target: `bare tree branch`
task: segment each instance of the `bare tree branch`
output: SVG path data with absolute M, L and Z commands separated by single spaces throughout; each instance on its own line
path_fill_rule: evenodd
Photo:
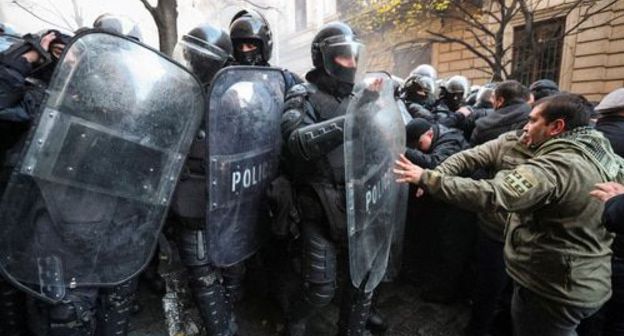
M 494 37 L 494 34 L 482 24 L 478 23 L 476 23 L 461 16 L 453 15 L 446 13 L 442 13 L 437 16 L 440 18 L 447 19 L 459 21 L 468 25 L 473 28 L 483 32 L 484 33 L 493 37 Z
M 154 7 L 149 4 L 147 0 L 140 0 L 140 1 L 150 13 L 152 16 L 156 17 L 156 11 L 155 7 Z
M 501 23 L 501 19 L 493 13 L 495 13 L 493 6 L 494 2 L 491 2 L 490 7 L 488 10 L 484 11 L 486 15 L 492 18 L 495 22 L 500 24 Z
M 73 7 L 74 11 L 74 19 L 78 27 L 79 28 L 84 26 L 84 22 L 83 13 L 80 6 L 79 6 L 77 2 L 79 0 L 72 0 Z
M 495 58 L 496 56 L 495 52 L 493 50 L 492 51 L 490 46 L 489 46 L 484 42 L 481 39 L 472 29 L 468 29 L 468 32 L 474 37 L 476 42 L 487 52 L 491 55 L 491 57 Z
M 50 21 L 36 14 L 30 9 L 26 7 L 20 3 L 16 0 L 12 0 L 11 2 L 29 14 L 41 21 L 55 27 L 67 30 L 71 30 L 72 29 L 68 27 L 64 27 L 56 23 Z
M 51 0 L 48 0 L 48 3 L 51 5 L 54 12 L 56 16 L 58 16 L 68 27 L 72 27 L 72 24 L 67 20 L 65 16 Z M 76 29 L 74 28 L 70 29 L 72 30 Z
M 469 20 L 466 20 L 462 18 L 462 21 L 470 21 L 472 25 L 476 26 L 479 30 L 485 32 L 489 32 L 489 29 L 478 19 L 471 13 L 462 6 L 460 5 L 454 5 L 454 8 L 460 10 L 463 14 L 469 18 Z
M 492 70 L 488 68 L 475 68 L 475 70 L 482 72 L 488 75 L 492 76 L 493 74 Z
M 599 14 L 604 13 L 605 13 L 608 8 L 615 4 L 618 0 L 612 0 L 609 2 L 604 6 L 594 12 L 589 12 L 591 9 L 596 3 L 593 4 L 587 7 L 585 13 L 577 23 L 568 29 L 564 32 L 563 36 L 565 36 L 569 34 L 573 31 L 575 30 L 581 25 L 587 21 L 592 17 Z

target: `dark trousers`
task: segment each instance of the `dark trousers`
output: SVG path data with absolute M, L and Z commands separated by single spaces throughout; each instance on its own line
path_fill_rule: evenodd
M 579 336 L 620 336 L 624 335 L 624 259 L 620 258 L 614 256 L 612 260 L 612 284 L 613 294 L 611 298 L 598 313 L 587 319 L 582 322 L 578 329 Z
M 512 316 L 514 332 L 514 336 L 574 336 L 578 335 L 576 330 L 581 321 L 597 312 L 600 308 L 583 308 L 566 305 L 547 299 L 536 294 L 516 283 L 514 286 L 514 292 L 512 300 Z
M 468 335 L 484 335 L 490 332 L 494 321 L 497 316 L 503 317 L 502 320 L 509 320 L 510 308 L 510 299 L 509 295 L 505 295 L 505 289 L 511 286 L 511 278 L 507 275 L 504 260 L 504 243 L 490 238 L 481 231 L 479 231 L 477 243 L 477 260 L 476 264 L 477 268 L 476 283 L 473 299 L 474 303 L 468 328 Z
M 614 257 L 612 263 L 612 278 L 613 296 L 606 306 L 606 319 L 605 323 L 604 336 L 619 336 L 624 335 L 624 259 L 622 258 Z

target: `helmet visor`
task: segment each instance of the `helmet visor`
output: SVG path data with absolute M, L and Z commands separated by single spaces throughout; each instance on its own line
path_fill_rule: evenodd
M 359 63 L 363 60 L 364 46 L 360 41 L 349 36 L 341 36 L 343 35 L 328 38 L 321 42 L 320 49 L 323 56 L 324 67 L 327 73 L 332 76 L 343 82 L 350 83 L 355 83 L 358 70 L 363 70 Z
M 208 84 L 216 73 L 224 66 L 230 57 L 225 51 L 218 47 L 205 42 L 192 36 L 186 35 L 179 41 L 174 50 L 173 58 L 192 72 L 201 80 L 202 84 Z

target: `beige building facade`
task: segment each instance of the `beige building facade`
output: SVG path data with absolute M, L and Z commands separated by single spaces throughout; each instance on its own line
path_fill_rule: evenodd
M 584 95 L 590 100 L 599 101 L 604 95 L 617 88 L 624 87 L 624 0 L 618 0 L 607 12 L 597 15 L 580 25 L 576 31 L 559 41 L 547 42 L 545 46 L 554 50 L 544 54 L 546 60 L 527 77 L 521 78 L 526 82 L 544 76 L 553 76 L 562 89 Z M 492 78 L 486 71 L 486 63 L 459 43 L 430 43 L 426 29 L 447 34 L 474 43 L 465 25 L 455 22 L 441 22 L 437 19 L 423 19 L 422 23 L 408 29 L 391 29 L 381 32 L 373 32 L 363 36 L 367 47 L 367 69 L 388 71 L 399 76 L 406 76 L 412 68 L 422 63 L 431 63 L 438 69 L 440 78 L 460 74 L 466 76 L 475 84 L 484 84 Z M 283 11 L 289 19 L 279 27 L 280 65 L 302 75 L 311 67 L 310 54 L 310 43 L 315 33 L 324 23 L 353 15 L 353 13 L 338 13 L 335 0 L 312 1 L 300 0 L 285 1 Z M 545 29 L 563 29 L 568 30 L 577 24 L 585 11 L 584 7 L 575 9 L 567 16 L 562 15 L 571 0 L 540 0 L 535 13 L 535 23 Z M 511 46 L 525 22 L 519 17 L 510 24 L 505 32 L 505 46 Z M 296 23 L 302 20 L 302 5 L 305 9 L 305 24 Z M 513 66 L 514 60 L 509 59 L 508 71 Z M 603 3 L 607 0 L 596 0 Z

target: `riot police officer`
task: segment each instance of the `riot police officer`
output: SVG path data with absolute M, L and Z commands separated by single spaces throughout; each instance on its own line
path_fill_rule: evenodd
M 248 9 L 244 9 L 235 14 L 231 20 L 230 27 L 230 37 L 232 41 L 234 62 L 230 65 L 271 66 L 269 62 L 271 58 L 273 49 L 273 35 L 268 22 L 264 16 L 256 10 Z M 232 301 L 237 301 L 241 300 L 244 294 L 243 282 L 246 271 L 244 262 L 223 269 L 223 274 L 228 295 Z M 287 90 L 297 84 L 302 83 L 302 80 L 295 74 L 285 69 L 280 69 L 284 78 L 285 88 Z M 267 253 L 280 254 L 275 251 L 267 251 Z M 269 249 L 276 249 L 277 244 Z
M 31 329 L 36 334 L 55 335 L 91 335 L 97 330 L 98 335 L 125 335 L 128 331 L 130 308 L 136 288 L 136 282 L 131 280 L 111 288 L 101 289 L 94 285 L 80 286 L 76 283 L 59 284 L 54 293 L 55 304 L 32 298 Z M 79 234 L 89 235 L 89 230 L 109 223 L 135 225 L 140 214 L 123 212 L 131 207 L 119 206 L 114 197 L 83 191 L 77 188 L 56 186 L 42 181 L 38 196 L 32 199 L 32 212 L 27 219 L 32 227 L 36 227 L 31 243 L 35 246 L 42 246 L 42 250 L 62 249 L 72 237 L 75 241 L 89 240 Z M 22 97 L 9 95 L 12 99 L 7 105 L 6 111 L 12 113 L 14 119 L 28 124 L 33 117 L 37 115 L 43 100 L 43 89 L 48 83 L 65 45 L 69 43 L 69 36 L 53 32 L 41 38 L 41 47 L 32 46 L 23 53 L 18 53 L 21 46 L 10 49 L 3 56 L 6 73 L 14 76 L 21 75 L 12 79 L 19 85 L 24 85 L 24 77 L 29 75 L 35 79 L 38 85 L 27 89 Z M 57 258 L 75 267 L 82 262 L 96 262 L 87 256 L 77 255 L 69 253 Z M 76 223 L 87 224 L 79 226 L 87 229 L 73 235 L 68 231 L 63 231 L 62 226 Z M 79 103 L 81 93 L 63 95 L 68 101 L 63 100 L 63 104 Z M 73 245 L 68 251 L 74 248 L 86 253 L 91 252 L 96 247 Z M 4 164 L 11 169 L 16 165 L 9 154 Z M 85 84 L 95 77 L 88 74 L 80 73 Z M 25 70 L 32 69 L 33 64 L 37 64 L 43 59 L 49 59 L 28 74 Z M 16 152 L 20 152 L 24 142 L 17 141 L 14 147 Z M 106 268 L 98 271 L 104 274 L 114 270 Z M 67 89 L 80 91 L 79 85 Z M 89 274 L 96 274 L 95 269 L 90 269 Z M 41 294 L 45 297 L 53 292 Z M 103 260 L 106 252 L 101 251 Z M 92 284 L 99 281 L 90 279 Z M 24 197 L 13 194 L 16 198 Z M 79 160 L 79 154 L 74 159 Z M 22 287 L 28 289 L 28 284 Z
M 452 77 L 441 87 L 441 91 L 439 99 L 441 104 L 445 105 L 448 111 L 454 112 L 461 107 L 468 92 L 469 88 L 469 83 L 465 76 L 457 75 Z
M 431 77 L 414 74 L 407 78 L 402 89 L 402 97 L 407 107 L 410 114 L 413 118 L 421 117 L 430 120 L 434 117 L 431 112 L 433 105 L 433 96 L 435 88 L 435 82 Z
M 434 121 L 449 127 L 460 127 L 459 124 L 463 116 L 458 113 L 456 113 L 463 104 L 469 89 L 469 83 L 467 78 L 460 75 L 456 75 L 447 80 L 440 88 L 440 95 L 436 107 L 433 109 Z
M 421 64 L 415 68 L 411 71 L 409 77 L 416 76 L 416 75 L 424 77 L 428 77 L 435 81 L 437 80 L 437 71 L 432 65 L 428 64 Z
M 0 161 L 2 165 L 0 173 L 0 193 L 4 193 L 9 176 L 16 163 L 18 154 L 21 149 L 32 117 L 38 110 L 44 95 L 49 77 L 47 77 L 54 69 L 59 56 L 70 37 L 55 31 L 50 31 L 40 38 L 30 35 L 20 42 L 14 44 L 7 50 L 0 55 L 0 92 L 2 93 L 0 101 L 0 126 L 2 136 L 0 140 Z M 14 336 L 24 335 L 26 331 L 25 295 L 0 278 L 0 299 L 3 303 L 0 307 L 0 334 Z
M 108 13 L 106 13 L 101 15 L 96 18 L 93 24 L 93 28 L 111 32 L 129 37 L 134 39 L 140 42 L 143 40 L 141 30 L 137 23 L 127 17 Z
M 273 48 L 273 35 L 268 22 L 264 16 L 255 10 L 249 9 L 239 11 L 233 17 L 230 24 L 230 35 L 233 47 L 233 55 L 235 60 L 234 65 L 241 65 L 270 66 L 269 60 L 271 59 Z M 282 69 L 283 72 L 287 90 L 302 81 L 299 77 L 286 69 Z
M 189 283 L 198 309 L 209 336 L 228 336 L 236 333 L 236 325 L 231 303 L 226 295 L 221 271 L 213 265 L 207 252 L 206 207 L 206 136 L 205 127 L 202 126 L 193 143 L 175 192 L 171 208 L 176 224 L 177 240 L 181 261 L 188 269 L 190 278 Z M 180 61 L 200 79 L 205 87 L 209 86 L 215 74 L 228 63 L 232 61 L 232 45 L 228 33 L 209 24 L 202 24 L 192 30 L 181 39 L 174 53 L 176 59 Z
M 306 74 L 307 83 L 295 86 L 288 92 L 282 122 L 282 131 L 286 147 L 284 156 L 293 163 L 291 174 L 301 212 L 302 250 L 302 291 L 291 305 L 288 317 L 287 328 L 289 335 L 304 335 L 308 318 L 315 312 L 330 303 L 334 295 L 338 264 L 347 264 L 345 255 L 338 255 L 347 244 L 345 205 L 345 178 L 343 144 L 343 130 L 345 115 L 353 87 L 362 45 L 351 28 L 344 23 L 334 22 L 322 27 L 313 40 L 311 51 L 314 68 Z M 340 308 L 339 335 L 362 335 L 369 312 L 372 293 L 361 292 L 348 282 L 344 286 L 343 301 Z

